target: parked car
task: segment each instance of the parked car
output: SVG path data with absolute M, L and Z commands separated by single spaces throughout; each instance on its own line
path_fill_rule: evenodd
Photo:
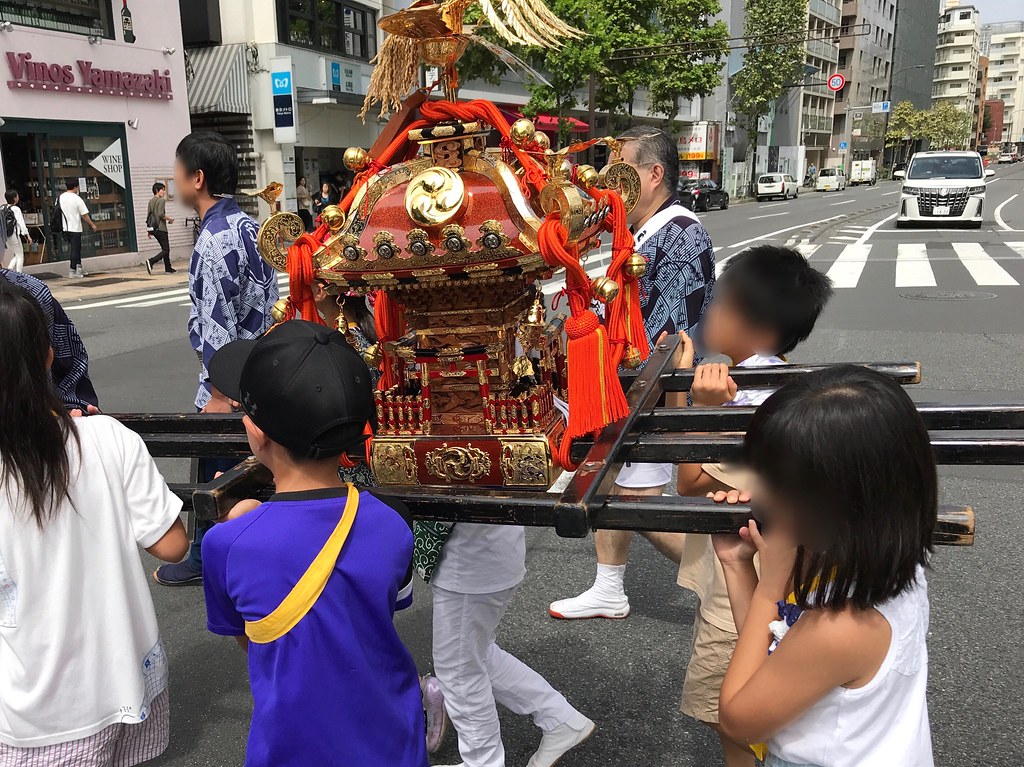
M 847 185 L 847 180 L 844 167 L 835 167 L 833 168 L 824 168 L 820 170 L 816 182 L 815 191 L 841 191 L 846 189 Z
M 998 164 L 1007 164 L 1015 162 L 1014 156 L 1008 152 L 1001 152 L 998 158 Z
M 759 176 L 756 184 L 755 196 L 758 201 L 778 197 L 783 199 L 796 198 L 799 193 L 799 185 L 795 178 L 789 174 L 775 173 L 770 173 Z
M 707 211 L 711 207 L 717 207 L 724 210 L 728 208 L 730 199 L 728 193 L 721 189 L 712 179 L 684 179 L 679 184 L 678 191 L 681 202 L 687 207 L 698 212 Z
M 995 175 L 993 170 L 984 168 L 980 155 L 972 151 L 928 151 L 915 154 L 905 172 L 899 171 L 894 176 L 904 180 L 896 226 L 901 227 L 913 222 L 963 222 L 974 228 L 982 227 L 987 178 Z

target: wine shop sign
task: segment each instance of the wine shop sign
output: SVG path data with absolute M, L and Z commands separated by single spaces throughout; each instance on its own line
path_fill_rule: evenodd
M 28 91 L 67 93 L 78 93 L 162 100 L 173 99 L 170 70 L 153 70 L 143 73 L 94 66 L 93 61 L 77 60 L 74 65 L 39 61 L 27 52 L 7 52 L 6 57 L 10 75 L 7 84 L 9 88 Z

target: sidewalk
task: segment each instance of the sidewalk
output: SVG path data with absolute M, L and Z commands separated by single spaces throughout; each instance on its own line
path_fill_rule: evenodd
M 177 274 L 165 274 L 162 264 L 158 264 L 152 275 L 148 274 L 144 266 L 137 265 L 123 268 L 92 272 L 85 278 L 68 278 L 66 262 L 54 262 L 53 270 L 33 275 L 45 282 L 57 300 L 63 304 L 97 300 L 140 292 L 158 292 L 162 290 L 188 287 L 187 263 L 176 262 Z

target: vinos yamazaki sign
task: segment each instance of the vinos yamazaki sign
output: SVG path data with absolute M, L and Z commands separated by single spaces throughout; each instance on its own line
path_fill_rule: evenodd
M 42 61 L 34 59 L 31 53 L 6 52 L 6 56 L 10 77 L 7 82 L 8 88 L 21 90 L 55 92 L 81 93 L 167 100 L 173 99 L 170 70 L 153 70 L 142 73 L 100 67 L 87 60 L 76 60 L 75 65 Z

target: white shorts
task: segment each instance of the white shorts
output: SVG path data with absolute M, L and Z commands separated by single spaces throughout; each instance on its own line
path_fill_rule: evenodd
M 626 462 L 622 467 L 616 479 L 615 484 L 624 488 L 651 488 L 665 486 L 671 481 L 673 464 L 635 463 Z

